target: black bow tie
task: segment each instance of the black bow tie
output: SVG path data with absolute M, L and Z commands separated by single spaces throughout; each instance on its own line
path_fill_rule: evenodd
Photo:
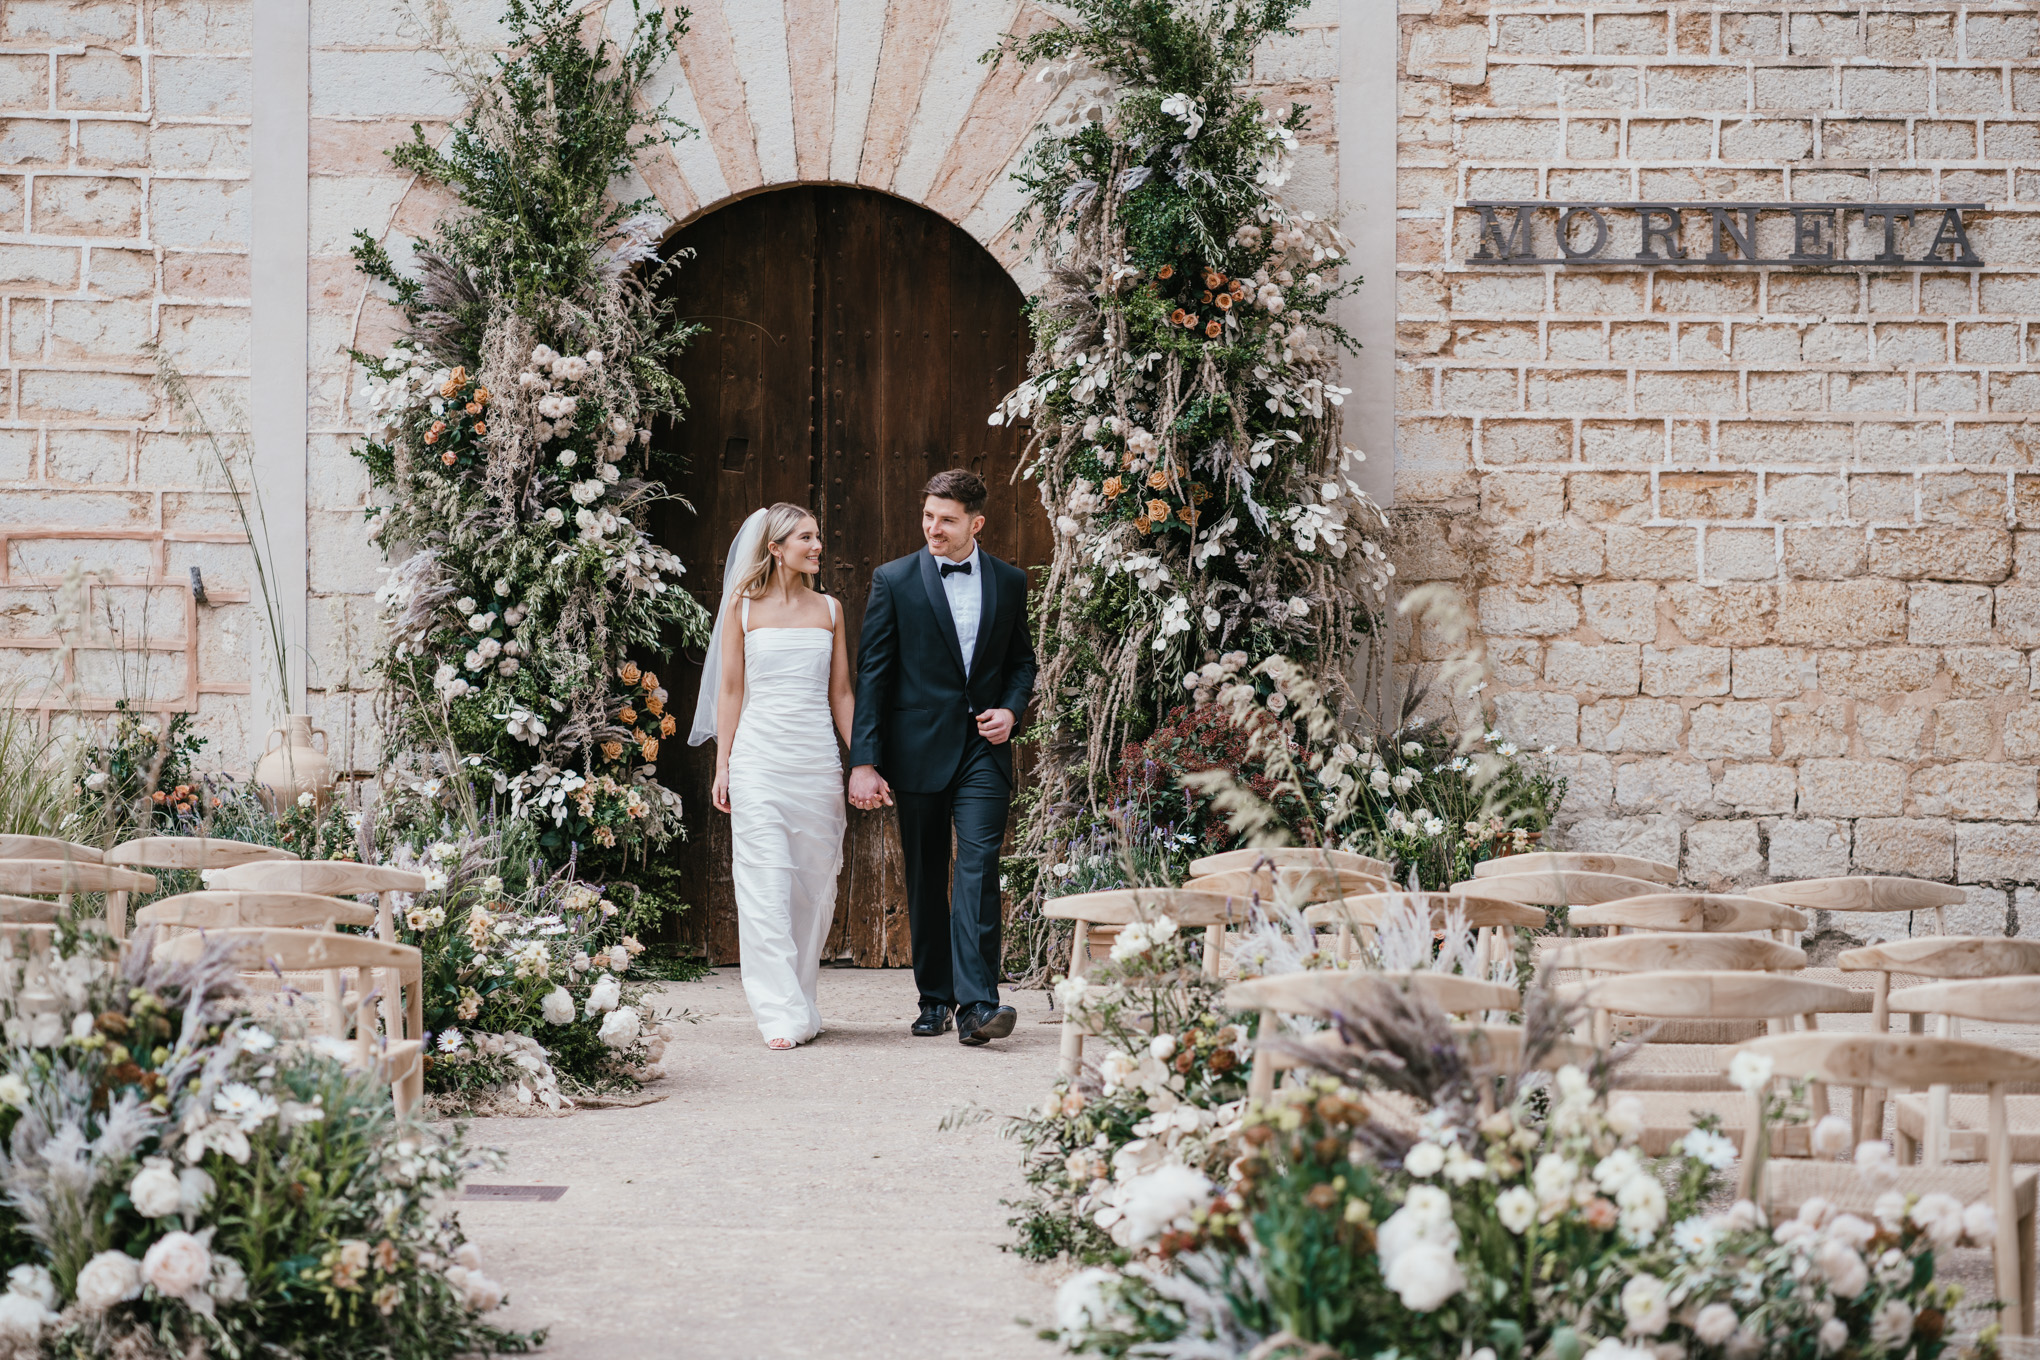
M 972 563 L 967 560 L 959 563 L 945 562 L 940 564 L 940 573 L 943 578 L 959 573 L 969 576 L 972 572 Z

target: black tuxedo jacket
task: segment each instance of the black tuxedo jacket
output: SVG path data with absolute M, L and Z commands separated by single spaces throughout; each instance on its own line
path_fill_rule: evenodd
M 892 786 L 907 792 L 939 792 L 951 783 L 970 742 L 977 739 L 974 715 L 987 709 L 1006 708 L 1019 718 L 1031 700 L 1037 668 L 1027 616 L 1028 582 L 1025 572 L 979 549 L 981 616 L 967 683 L 955 624 L 934 556 L 926 548 L 876 569 L 860 636 L 857 700 L 850 754 L 851 766 L 874 765 Z M 991 748 L 1009 783 L 1013 777 L 1011 741 Z

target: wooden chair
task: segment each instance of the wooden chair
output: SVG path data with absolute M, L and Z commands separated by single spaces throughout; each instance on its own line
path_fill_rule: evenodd
M 1705 933 L 1770 932 L 1781 944 L 1797 942 L 1780 938 L 1781 932 L 1796 935 L 1808 928 L 1808 918 L 1800 911 L 1763 899 L 1739 895 L 1677 892 L 1652 894 L 1570 909 L 1567 923 L 1576 928 L 1605 928 L 1616 934 L 1626 930 Z
M 1787 972 L 1804 968 L 1808 958 L 1801 949 L 1749 936 L 1667 932 L 1595 938 L 1570 937 L 1548 941 L 1539 953 L 1554 967 L 1597 973 L 1639 973 L 1665 970 Z
M 1663 884 L 1624 875 L 1568 870 L 1543 871 L 1479 876 L 1450 885 L 1453 892 L 1495 898 L 1543 908 L 1572 908 L 1663 892 Z
M 213 930 L 245 927 L 332 930 L 338 925 L 377 926 L 379 912 L 375 906 L 340 898 L 306 893 L 220 890 L 208 890 L 159 899 L 136 912 L 136 923 L 172 928 Z M 381 937 L 394 942 L 394 935 Z
M 6 895 L 0 895 L 0 922 L 31 923 L 54 923 L 63 911 L 62 904 L 53 899 Z
M 1192 877 L 1238 870 L 1252 870 L 1264 863 L 1280 868 L 1302 867 L 1313 868 L 1333 868 L 1393 882 L 1393 867 L 1386 861 L 1348 851 L 1306 847 L 1267 847 L 1233 850 L 1197 859 L 1189 866 Z
M 1217 979 L 1222 949 L 1220 937 L 1227 926 L 1245 921 L 1251 904 L 1235 895 L 1179 889 L 1141 888 L 1103 891 L 1049 899 L 1043 906 L 1044 917 L 1075 921 L 1070 978 L 1081 978 L 1089 970 L 1089 928 L 1094 925 L 1124 926 L 1168 916 L 1178 927 L 1204 930 L 1206 943 L 1202 964 L 1204 976 Z M 1063 1077 L 1073 1077 L 1081 1067 L 1084 1033 L 1081 1021 L 1067 1009 L 1063 1022 L 1059 1071 Z
M 126 893 L 155 891 L 156 881 L 153 876 L 109 865 L 78 860 L 52 859 L 0 859 L 0 894 L 22 897 L 55 896 L 59 908 L 67 907 L 69 898 L 78 893 L 106 893 L 108 930 L 118 939 L 123 933 L 114 919 L 117 909 L 124 927 Z
M 1406 904 L 1420 903 L 1430 911 L 1433 930 L 1444 930 L 1447 917 L 1456 909 L 1463 917 L 1466 928 L 1475 932 L 1478 975 L 1485 978 L 1489 962 L 1503 955 L 1502 931 L 1506 929 L 1542 929 L 1549 919 L 1544 910 L 1498 899 L 1455 893 L 1407 893 L 1390 890 L 1351 896 L 1307 908 L 1304 919 L 1314 927 L 1331 927 L 1337 930 L 1336 952 L 1341 959 L 1351 958 L 1356 940 L 1364 942 L 1390 913 L 1411 908 Z
M 196 959 L 210 941 L 230 944 L 240 967 L 247 972 L 335 974 L 338 985 L 327 990 L 327 1038 L 349 1067 L 389 1082 L 398 1115 L 407 1114 L 423 1093 L 422 959 L 417 948 L 344 934 L 287 929 L 233 928 L 171 936 L 154 947 L 167 958 Z M 375 1003 L 380 992 L 370 978 L 379 973 L 392 979 L 404 995 L 389 1035 L 377 1034 Z
M 1898 1168 L 1894 1189 L 1910 1194 L 1942 1192 L 1966 1203 L 1987 1198 L 1997 1220 L 1994 1248 L 1997 1299 L 2004 1305 L 2000 1323 L 2007 1334 L 2024 1336 L 2031 1328 L 2034 1275 L 2033 1227 L 2036 1171 L 2013 1168 L 2005 1091 L 2010 1083 L 2040 1083 L 2040 1057 L 1964 1040 L 1890 1035 L 1792 1034 L 1757 1039 L 1738 1050 L 1771 1058 L 1775 1080 L 1805 1079 L 1853 1089 L 1859 1109 L 1866 1090 L 1924 1087 L 1943 1080 L 1986 1087 L 1988 1164 Z M 1757 1201 L 1777 1222 L 1796 1213 L 1800 1205 L 1817 1195 L 1840 1209 L 1874 1220 L 1874 1202 L 1886 1187 L 1868 1182 L 1850 1163 L 1769 1161 L 1761 1185 L 1753 1184 L 1751 1146 L 1744 1157 L 1742 1195 Z
M 1179 885 L 1188 890 L 1213 892 L 1297 905 L 1334 899 L 1348 894 L 1386 890 L 1393 886 L 1388 879 L 1347 869 L 1296 865 L 1290 866 L 1233 869 L 1194 876 Z
M 1391 988 L 1414 990 L 1447 1014 L 1519 1009 L 1523 1001 L 1514 987 L 1450 974 L 1423 971 L 1398 973 L 1353 969 L 1304 971 L 1252 979 L 1233 984 L 1225 993 L 1224 1004 L 1232 1011 L 1258 1010 L 1260 1021 L 1249 1088 L 1250 1099 L 1265 1101 L 1273 1094 L 1278 1066 L 1295 1065 L 1278 1057 L 1262 1041 L 1277 1034 L 1280 1013 L 1303 1015 L 1321 1019 L 1376 1003 Z
M 231 867 L 252 862 L 293 861 L 298 857 L 289 851 L 236 840 L 206 837 L 149 836 L 130 840 L 107 850 L 104 862 L 139 869 L 145 868 L 178 871 L 198 871 Z M 128 896 L 123 893 L 108 899 L 108 919 L 118 938 L 126 935 Z
M 97 848 L 58 838 L 32 835 L 0 835 L 0 859 L 27 859 L 70 860 L 89 863 L 103 862 L 103 852 Z
M 1621 876 L 1664 885 L 1676 885 L 1680 873 L 1676 865 L 1630 855 L 1581 852 L 1527 852 L 1485 860 L 1475 865 L 1474 874 L 1478 878 L 1547 872 L 1579 872 Z
M 1978 1161 L 1987 1158 L 1988 1102 L 1983 1093 L 1951 1092 L 1942 1099 L 1903 1094 L 1894 1101 L 1895 1142 L 1900 1163 L 1910 1163 L 1922 1148 L 1926 1165 L 1937 1165 L 1944 1161 Z M 2025 976 L 1934 983 L 1897 990 L 1889 995 L 1890 1011 L 1915 1017 L 1936 1016 L 1993 1023 L 2040 1025 L 2040 981 Z M 2024 1163 L 2040 1162 L 2040 1094 L 2025 1093 L 2023 1089 L 2008 1092 L 2006 1099 L 2012 1161 Z
M 1953 981 L 2040 975 L 2040 942 L 2019 939 L 1936 935 L 1896 941 L 1846 951 L 1837 958 L 1839 971 L 1872 973 L 1872 1033 L 1883 1034 L 1889 1031 L 1889 1000 L 1894 975 Z M 1882 1137 L 1884 1092 L 1873 1091 L 1855 1132 L 1860 1140 Z M 1940 1127 L 1948 1127 L 1945 1115 L 1950 1088 L 1942 1085 L 1929 1091 L 1929 1102 L 1941 1111 Z M 1946 1013 L 1941 1026 L 1944 1038 L 1959 1037 L 1961 1016 Z M 1911 1022 L 1914 1033 L 1922 1033 L 1925 1015 L 1916 1011 Z
M 1818 1014 L 1867 1011 L 1868 995 L 1837 984 L 1811 981 L 1785 974 L 1744 971 L 1653 971 L 1623 974 L 1557 987 L 1557 997 L 1568 1006 L 1586 1006 L 1591 1014 L 1592 1044 L 1598 1052 L 1640 1027 L 1626 1022 L 1671 1021 L 1694 1025 L 1729 1022 L 1762 1025 L 1777 1033 L 1796 1021 L 1809 1030 L 1817 1029 Z M 1715 1113 L 1733 1138 L 1748 1128 L 1753 1107 L 1725 1078 L 1725 1047 L 1719 1042 L 1664 1042 L 1655 1033 L 1613 1070 L 1613 1086 L 1638 1096 L 1645 1122 L 1638 1139 L 1647 1155 L 1664 1155 L 1690 1130 L 1696 1114 Z M 1782 1156 L 1810 1154 L 1810 1126 L 1791 1126 L 1773 1149 Z M 1826 1091 L 1814 1091 L 1815 1117 L 1827 1114 Z
M 1963 889 L 1942 883 L 1901 877 L 1852 876 L 1782 882 L 1748 889 L 1746 895 L 1808 911 L 1819 910 L 1848 913 L 1934 910 L 1937 934 L 1946 934 L 1945 907 L 1967 900 Z

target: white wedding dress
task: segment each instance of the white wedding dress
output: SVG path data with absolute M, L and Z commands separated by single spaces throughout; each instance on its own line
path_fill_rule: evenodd
M 847 817 L 844 785 L 829 698 L 834 630 L 815 626 L 748 628 L 748 598 L 744 602 L 744 701 L 729 756 L 729 799 L 732 812 L 733 876 L 738 915 L 742 984 L 762 1037 L 804 1043 L 822 1028 L 816 993 L 821 954 L 831 927 Z M 837 602 L 828 600 L 833 624 Z

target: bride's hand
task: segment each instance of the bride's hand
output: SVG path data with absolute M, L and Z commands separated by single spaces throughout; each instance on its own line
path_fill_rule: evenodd
M 731 812 L 729 793 L 730 776 L 727 768 L 719 768 L 714 777 L 711 796 L 716 809 L 726 814 Z

